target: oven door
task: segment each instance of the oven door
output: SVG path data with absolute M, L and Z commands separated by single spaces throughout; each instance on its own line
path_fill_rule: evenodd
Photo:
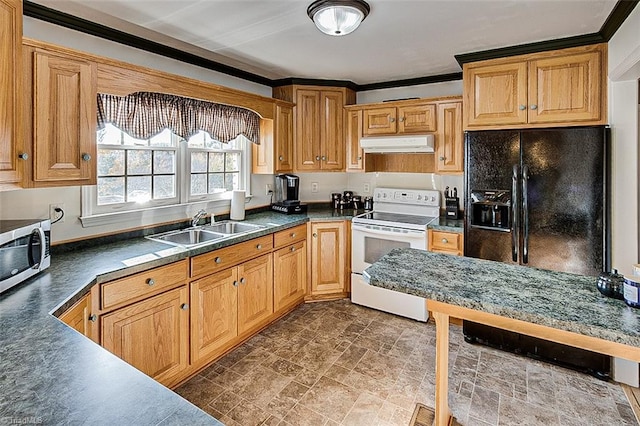
M 393 249 L 398 248 L 413 248 L 426 250 L 426 231 L 420 230 L 414 230 L 392 227 L 387 227 L 357 223 L 352 223 L 352 272 L 360 274 L 369 266 Z

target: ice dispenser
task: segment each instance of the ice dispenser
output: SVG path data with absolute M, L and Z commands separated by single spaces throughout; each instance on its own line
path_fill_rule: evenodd
M 509 231 L 511 224 L 511 192 L 507 190 L 471 190 L 471 225 L 486 228 Z

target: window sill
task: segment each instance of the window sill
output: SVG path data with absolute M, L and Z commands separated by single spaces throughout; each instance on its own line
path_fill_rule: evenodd
M 223 207 L 229 208 L 231 203 L 230 198 L 220 199 L 221 200 L 202 201 L 165 206 L 161 206 L 109 213 L 104 213 L 79 217 L 83 228 L 102 226 L 124 223 L 140 225 L 150 225 L 189 219 L 199 210 L 203 209 L 210 213 Z M 245 198 L 245 204 L 251 200 L 252 196 L 248 194 Z

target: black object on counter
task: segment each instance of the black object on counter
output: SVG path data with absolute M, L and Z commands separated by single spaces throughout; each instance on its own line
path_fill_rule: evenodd
M 369 196 L 367 196 L 366 198 L 365 196 L 363 203 L 363 207 L 365 211 L 369 211 L 373 210 L 373 197 Z
M 446 218 L 455 220 L 460 219 L 459 202 L 459 197 L 445 197 Z
M 604 272 L 600 274 L 597 283 L 597 288 L 603 295 L 617 299 L 624 300 L 624 295 L 623 291 L 624 287 L 624 278 L 622 275 L 618 274 L 616 269 L 613 269 L 611 273 Z
M 271 210 L 281 213 L 289 214 L 306 213 L 307 211 L 307 205 L 302 203 L 295 205 L 274 204 L 271 204 Z

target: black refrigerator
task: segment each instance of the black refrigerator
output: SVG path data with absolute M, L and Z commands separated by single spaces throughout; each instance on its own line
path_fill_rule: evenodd
M 541 129 L 484 131 L 466 132 L 465 137 L 465 256 L 480 258 L 546 269 L 596 276 L 601 272 L 609 270 L 609 128 L 601 126 Z M 609 374 L 609 358 L 538 340 L 465 321 L 464 332 L 466 341 L 478 341 L 602 376 Z

